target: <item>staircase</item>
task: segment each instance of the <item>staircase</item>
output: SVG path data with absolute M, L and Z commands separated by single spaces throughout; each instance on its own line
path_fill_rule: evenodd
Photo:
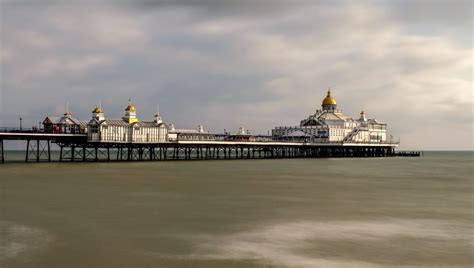
M 357 126 L 354 130 L 347 135 L 343 140 L 343 142 L 347 142 L 352 140 L 352 138 L 356 136 L 359 132 L 360 130 L 360 126 Z

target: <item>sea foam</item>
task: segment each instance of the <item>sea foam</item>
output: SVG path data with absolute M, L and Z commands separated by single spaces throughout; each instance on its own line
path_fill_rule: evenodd
M 472 233 L 472 229 L 469 225 L 457 224 L 448 221 L 404 219 L 386 219 L 377 221 L 330 221 L 326 222 L 310 221 L 302 221 L 270 224 L 246 231 L 242 231 L 226 235 L 204 235 L 196 237 L 194 252 L 190 257 L 204 260 L 206 259 L 248 261 L 259 263 L 264 266 L 295 267 L 395 267 L 390 264 L 372 263 L 361 258 L 352 260 L 349 256 L 344 256 L 344 252 L 334 252 L 332 256 L 318 249 L 328 243 L 341 242 L 354 246 L 372 244 L 376 247 L 377 243 L 388 243 L 395 239 L 405 238 L 419 240 L 440 241 L 448 241 L 472 244 L 472 236 L 465 236 Z

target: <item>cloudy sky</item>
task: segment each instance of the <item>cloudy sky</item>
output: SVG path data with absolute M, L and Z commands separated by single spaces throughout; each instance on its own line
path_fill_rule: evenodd
M 0 0 L 0 126 L 19 126 L 18 117 L 23 116 L 24 127 L 36 124 L 47 115 L 59 115 L 65 112 L 66 101 L 75 117 L 89 120 L 91 111 L 100 100 L 107 117 L 119 118 L 131 97 L 141 119 L 152 119 L 158 103 L 165 121 L 174 123 L 181 128 L 194 128 L 201 123 L 210 131 L 221 132 L 225 129 L 234 132 L 243 125 L 253 133 L 265 133 L 276 125 L 295 125 L 319 108 L 327 88 L 331 87 L 339 107 L 345 114 L 356 117 L 362 109 L 370 116 L 387 123 L 394 137 L 400 137 L 402 148 L 445 149 L 473 149 L 473 104 L 472 75 L 473 8 L 470 0 L 320 1 L 245 0 L 233 1 L 208 0 L 198 1 L 154 1 L 150 0 L 108 1 Z

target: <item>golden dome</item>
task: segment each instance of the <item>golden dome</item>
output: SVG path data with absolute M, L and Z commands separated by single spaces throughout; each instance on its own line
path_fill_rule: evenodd
M 96 107 L 92 112 L 93 113 L 102 113 L 103 112 L 100 107 Z
M 323 100 L 322 104 L 325 105 L 336 105 L 336 101 L 331 95 L 330 88 L 327 93 L 327 95 L 325 99 Z
M 129 104 L 126 108 L 125 110 L 128 111 L 136 111 L 136 109 L 134 105 Z

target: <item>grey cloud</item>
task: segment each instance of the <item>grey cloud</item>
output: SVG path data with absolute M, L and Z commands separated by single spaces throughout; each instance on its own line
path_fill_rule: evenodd
M 395 136 L 401 136 L 404 147 L 445 148 L 467 148 L 462 139 L 454 141 L 444 135 L 440 128 L 452 128 L 465 140 L 472 135 L 472 127 L 466 126 L 466 122 L 472 121 L 471 62 L 472 47 L 459 46 L 462 38 L 441 32 L 432 32 L 428 35 L 407 31 L 414 18 L 386 15 L 404 12 L 402 6 L 373 1 L 356 4 L 350 1 L 322 2 L 251 1 L 245 2 L 203 1 L 190 4 L 186 1 L 96 2 L 61 1 L 31 2 L 21 1 L 17 3 L 3 2 L 0 21 L 1 69 L 0 125 L 17 125 L 17 115 L 24 115 L 25 123 L 33 124 L 48 114 L 62 114 L 67 100 L 75 116 L 87 119 L 93 106 L 100 100 L 108 117 L 120 117 L 129 97 L 137 105 L 140 118 L 151 118 L 158 102 L 165 119 L 183 127 L 194 127 L 201 122 L 214 131 L 235 130 L 242 125 L 257 133 L 265 133 L 275 125 L 292 125 L 318 108 L 328 86 L 332 86 L 340 107 L 348 115 L 356 116 L 361 109 L 387 123 Z M 437 26 L 435 11 L 421 16 L 429 16 L 432 21 L 424 20 L 428 26 Z M 430 140 L 426 140 L 425 134 L 439 129 Z

